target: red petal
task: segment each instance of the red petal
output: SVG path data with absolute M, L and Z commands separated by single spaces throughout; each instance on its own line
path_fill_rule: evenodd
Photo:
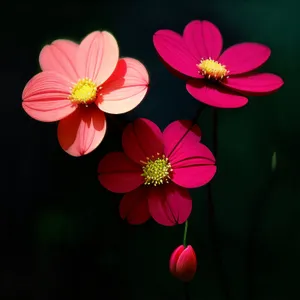
M 187 188 L 196 188 L 204 185 L 208 183 L 214 176 L 216 172 L 215 159 L 213 155 L 209 149 L 205 145 L 198 143 L 183 143 L 179 149 L 170 160 L 171 165 L 173 169 L 172 177 L 171 180 L 180 186 Z
M 278 76 L 274 74 L 266 73 L 260 73 L 258 74 L 250 75 L 234 77 L 229 77 L 223 84 L 228 87 L 238 91 L 253 93 L 258 93 L 260 94 L 273 92 L 279 89 L 283 84 L 283 80 Z
M 163 132 L 163 136 L 165 149 L 165 154 L 171 161 L 174 154 L 175 155 L 177 151 L 181 151 L 180 150 L 182 143 L 199 143 L 201 136 L 201 132 L 199 126 L 196 124 L 192 125 L 192 121 L 188 120 L 179 120 L 171 123 L 167 126 Z
M 147 157 L 150 157 L 158 153 L 162 154 L 164 149 L 163 144 L 163 140 L 162 133 L 158 126 L 150 120 L 142 118 L 138 118 L 134 122 L 127 125 L 123 132 L 122 141 L 123 149 L 127 156 L 137 163 L 141 164 L 141 161 L 145 161 Z
M 190 80 L 192 81 L 187 82 L 186 86 L 187 90 L 193 97 L 201 102 L 214 107 L 223 108 L 238 108 L 243 106 L 248 103 L 248 99 L 245 97 L 237 94 L 226 89 L 221 86 L 215 86 L 206 84 L 202 81 L 196 80 L 198 81 L 194 81 Z
M 107 189 L 113 192 L 118 193 L 126 193 L 131 191 L 139 187 L 144 181 L 143 177 L 141 176 L 142 170 L 140 166 L 136 164 L 127 157 L 124 153 L 120 152 L 111 152 L 104 157 L 100 162 L 98 168 L 98 178 L 101 184 Z
M 222 64 L 224 64 L 229 72 L 229 76 L 239 74 L 245 73 L 253 70 L 261 66 L 265 62 L 266 62 L 270 55 L 272 51 L 266 46 L 261 44 L 255 43 L 241 43 L 233 46 L 225 50 L 220 57 L 218 61 Z
M 222 50 L 223 42 L 221 34 L 219 30 L 215 25 L 208 21 L 203 21 L 196 20 L 192 21 L 185 27 L 183 36 L 184 40 L 187 45 L 189 49 L 199 61 L 198 60 L 198 64 L 203 57 L 205 59 L 210 58 L 217 60 Z
M 184 247 L 185 246 L 181 245 L 175 249 L 171 255 L 169 263 L 169 268 L 172 275 L 176 277 L 176 267 L 179 256 L 180 256 L 184 249 Z
M 178 259 L 176 267 L 176 277 L 185 282 L 191 281 L 193 278 L 196 272 L 197 268 L 197 260 L 196 255 L 193 249 L 189 244 L 183 251 Z
M 199 64 L 199 58 L 194 56 L 189 50 L 186 45 L 184 41 L 182 36 L 175 32 L 170 30 L 159 30 L 154 34 L 153 39 L 154 45 L 158 53 L 164 61 L 168 64 L 174 69 L 188 76 L 198 78 L 202 77 L 199 74 L 198 69 L 196 65 Z
M 192 201 L 190 197 L 189 192 L 185 189 L 178 186 L 172 183 L 162 185 L 161 187 L 154 187 L 149 189 L 148 200 L 149 210 L 151 215 L 156 222 L 162 225 L 167 226 L 171 226 L 184 223 L 188 218 L 191 212 L 192 208 Z
M 141 187 L 126 194 L 125 194 L 121 201 L 119 209 L 120 210 L 120 214 L 122 219 L 127 219 L 127 220 L 129 224 L 138 225 L 146 222 L 151 216 L 149 212 L 146 192 L 147 192 L 145 187 Z

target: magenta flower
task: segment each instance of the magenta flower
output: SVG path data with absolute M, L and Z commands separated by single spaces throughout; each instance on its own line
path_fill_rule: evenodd
M 187 282 L 191 281 L 193 278 L 196 272 L 197 268 L 197 260 L 196 255 L 192 246 L 188 244 L 187 248 L 182 245 L 181 245 L 175 249 L 172 254 L 170 258 L 169 264 L 169 268 L 172 275 L 182 281 Z
M 148 89 L 149 79 L 148 73 L 143 64 L 132 58 L 119 58 L 119 48 L 116 40 L 113 35 L 105 31 L 96 31 L 87 35 L 79 45 L 69 40 L 57 40 L 43 48 L 39 56 L 39 60 L 42 71 L 36 75 L 26 84 L 22 96 L 23 100 L 22 105 L 26 113 L 34 119 L 45 122 L 59 121 L 57 134 L 60 145 L 67 153 L 73 156 L 81 156 L 90 153 L 102 142 L 106 132 L 106 118 L 104 112 L 112 114 L 119 114 L 127 112 L 135 108 L 144 98 Z
M 157 125 L 149 120 L 140 118 L 127 126 L 124 130 L 122 138 L 123 152 L 113 152 L 108 154 L 100 161 L 98 169 L 98 178 L 101 184 L 110 191 L 117 193 L 126 193 L 122 199 L 119 208 L 121 217 L 132 224 L 140 224 L 145 222 L 152 216 L 155 221 L 166 226 L 184 223 L 191 213 L 192 201 L 187 188 L 196 188 L 207 184 L 213 177 L 216 171 L 215 158 L 209 149 L 200 142 L 201 135 L 199 127 L 188 121 L 176 121 L 168 125 L 162 133 Z
M 188 92 L 196 99 L 208 105 L 221 108 L 236 108 L 244 106 L 249 101 L 244 95 L 258 95 L 267 94 L 275 91 L 283 85 L 283 81 L 279 76 L 268 73 L 248 73 L 259 67 L 266 62 L 270 55 L 271 51 L 267 46 L 256 43 L 243 43 L 237 44 L 227 49 L 221 54 L 223 44 L 222 37 L 217 27 L 208 21 L 203 21 L 193 20 L 184 29 L 183 36 L 171 30 L 160 30 L 155 33 L 153 39 L 154 45 L 159 55 L 171 68 L 180 73 L 189 77 L 186 86 Z

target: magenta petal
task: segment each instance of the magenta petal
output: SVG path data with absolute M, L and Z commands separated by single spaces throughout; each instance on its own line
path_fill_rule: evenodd
M 177 262 L 182 252 L 183 252 L 185 248 L 182 244 L 175 249 L 171 255 L 169 262 L 169 268 L 172 275 L 176 277 L 177 275 Z
M 176 277 L 181 280 L 185 282 L 188 282 L 192 280 L 196 272 L 197 268 L 197 260 L 196 255 L 192 247 L 193 246 L 188 245 L 183 251 L 179 257 L 176 266 Z
M 143 118 L 138 118 L 134 122 L 127 125 L 123 132 L 122 139 L 122 143 L 124 151 L 128 157 L 137 163 L 141 164 L 141 161 L 145 161 L 147 157 L 150 157 L 158 153 L 162 154 L 164 149 L 163 144 L 163 136 L 161 131 L 157 125 L 151 121 Z
M 111 152 L 104 157 L 100 162 L 98 168 L 98 178 L 101 184 L 107 189 L 113 192 L 118 193 L 126 193 L 131 191 L 139 187 L 143 182 L 143 178 L 141 175 L 142 171 L 139 165 L 136 164 L 126 157 L 125 153 L 119 152 Z
M 164 61 L 176 70 L 188 76 L 197 78 L 201 77 L 198 72 L 197 64 L 199 64 L 199 58 L 194 56 L 189 50 L 186 45 L 182 37 L 177 33 L 173 31 L 169 30 L 159 30 L 154 34 L 153 39 L 154 45 L 158 53 Z
M 196 188 L 202 186 L 206 184 L 212 179 L 216 172 L 215 159 L 213 155 L 209 149 L 204 145 L 200 143 L 195 143 L 189 144 L 187 143 L 182 145 L 170 161 L 173 171 L 171 180 L 180 186 L 187 188 Z
M 210 58 L 217 60 L 222 50 L 223 42 L 221 34 L 218 28 L 210 22 L 206 21 L 193 20 L 185 27 L 183 35 L 184 40 L 189 49 L 199 61 L 203 58 L 205 59 Z
M 223 108 L 238 108 L 243 106 L 247 104 L 248 100 L 246 97 L 239 95 L 235 94 L 234 92 L 228 91 L 224 88 L 220 86 L 215 86 L 206 84 L 202 81 L 198 80 L 197 81 L 189 80 L 186 85 L 187 91 L 196 99 L 201 102 L 214 107 Z
M 160 187 L 154 187 L 149 190 L 148 199 L 149 210 L 151 215 L 156 222 L 162 225 L 167 226 L 171 226 L 184 223 L 188 218 L 191 212 L 192 208 L 192 201 L 190 196 L 188 190 L 180 187 L 172 183 L 164 185 Z
M 226 80 L 223 84 L 228 87 L 233 89 L 239 91 L 254 93 L 267 93 L 272 92 L 278 90 L 282 86 L 284 82 L 283 82 L 282 78 L 274 74 L 268 73 L 258 73 L 260 74 L 249 75 L 245 76 L 231 77 Z
M 151 216 L 148 207 L 147 194 L 147 190 L 144 186 L 125 194 L 122 199 L 120 203 L 119 209 L 120 213 L 122 219 L 127 219 L 128 223 L 134 225 L 138 225 L 146 222 Z
M 180 148 L 183 143 L 198 143 L 201 138 L 201 132 L 199 126 L 196 124 L 192 125 L 192 121 L 188 120 L 182 120 L 178 121 L 174 121 L 167 126 L 163 132 L 163 136 L 165 149 L 165 154 L 170 160 L 172 157 Z
M 229 75 L 233 75 L 245 73 L 253 70 L 261 66 L 265 62 L 266 62 L 270 55 L 272 51 L 266 46 L 261 44 L 255 43 L 241 43 L 233 46 L 225 50 L 220 57 L 218 61 L 222 64 L 224 64 L 229 72 Z

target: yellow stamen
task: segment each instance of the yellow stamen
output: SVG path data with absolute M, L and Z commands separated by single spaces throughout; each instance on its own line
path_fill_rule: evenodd
M 93 102 L 96 98 L 97 94 L 97 86 L 91 79 L 87 78 L 82 78 L 84 79 L 80 79 L 72 88 L 71 91 L 70 100 L 75 103 L 80 104 L 89 104 Z
M 199 73 L 204 76 L 208 79 L 221 80 L 228 75 L 229 71 L 226 69 L 225 65 L 223 65 L 216 61 L 210 58 L 208 59 L 202 59 L 198 65 L 197 66 L 199 69 Z
M 169 183 L 170 177 L 172 171 L 171 165 L 169 161 L 165 156 L 166 155 L 161 155 L 157 152 L 157 156 L 152 156 L 151 158 L 147 157 L 147 161 L 145 162 L 141 161 L 146 165 L 144 166 L 143 167 L 143 173 L 140 175 L 143 176 L 145 180 L 144 184 L 147 185 L 151 185 L 155 186 L 160 185 L 164 183 Z

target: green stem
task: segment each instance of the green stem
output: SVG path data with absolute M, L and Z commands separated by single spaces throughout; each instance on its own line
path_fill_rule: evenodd
M 186 220 L 185 225 L 184 233 L 183 242 L 184 247 L 188 246 L 187 245 L 186 240 L 187 236 L 188 224 L 188 220 Z

